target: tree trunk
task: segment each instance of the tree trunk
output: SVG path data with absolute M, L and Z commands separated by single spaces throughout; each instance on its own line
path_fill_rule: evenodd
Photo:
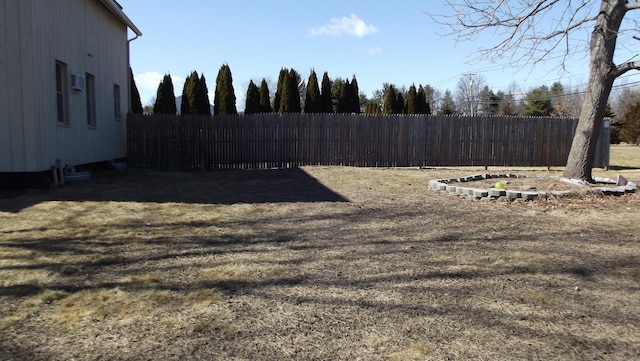
M 596 145 L 601 129 L 607 103 L 616 75 L 616 68 L 613 59 L 619 27 L 626 12 L 626 0 L 609 1 L 603 0 L 590 43 L 590 69 L 589 82 L 572 145 L 563 177 L 593 182 L 592 174 Z
M 602 69 L 591 70 L 589 85 L 586 93 L 575 134 L 573 140 L 566 167 L 563 176 L 569 178 L 583 180 L 589 182 L 593 182 L 592 171 L 595 155 L 596 147 L 603 121 L 607 101 L 612 88 L 613 80 L 608 78 L 606 70 Z

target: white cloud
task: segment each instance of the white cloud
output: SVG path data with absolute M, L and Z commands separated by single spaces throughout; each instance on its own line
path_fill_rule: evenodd
M 375 26 L 366 23 L 354 14 L 353 14 L 348 17 L 336 18 L 331 19 L 328 24 L 318 27 L 313 28 L 309 31 L 311 36 L 324 36 L 322 35 L 334 36 L 347 35 L 359 38 L 379 32 Z
M 144 102 L 155 97 L 158 88 L 163 79 L 165 74 L 153 71 L 149 71 L 138 74 L 134 74 L 134 79 L 139 90 L 142 102 Z M 184 82 L 184 78 L 171 75 L 172 82 L 174 87 L 174 94 L 177 96 L 181 95 Z
M 143 89 L 156 91 L 163 79 L 165 74 L 163 74 L 156 72 L 146 72 L 134 76 L 135 81 L 138 88 L 143 88 Z M 184 78 L 172 75 L 170 75 L 174 87 L 174 91 L 179 90 L 181 91 L 184 83 Z
M 165 75 L 157 72 L 147 72 L 139 74 L 135 74 L 134 77 L 137 87 L 147 90 L 157 90 L 158 87 L 164 76 Z

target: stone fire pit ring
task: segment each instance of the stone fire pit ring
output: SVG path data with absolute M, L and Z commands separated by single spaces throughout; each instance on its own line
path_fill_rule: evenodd
M 530 201 L 552 197 L 565 197 L 573 194 L 577 194 L 580 190 L 568 190 L 544 192 L 539 192 L 531 190 L 512 190 L 492 188 L 486 189 L 471 186 L 473 182 L 489 179 L 504 178 L 527 178 L 531 179 L 542 178 L 556 179 L 570 183 L 575 183 L 574 180 L 558 177 L 530 177 L 514 174 L 476 174 L 465 177 L 445 179 L 429 180 L 429 189 L 433 191 L 458 194 L 468 199 L 485 201 L 496 200 L 523 201 Z M 594 177 L 594 179 L 598 184 L 602 183 L 604 186 L 589 187 L 588 190 L 592 192 L 600 192 L 606 195 L 614 195 L 619 196 L 628 193 L 634 193 L 637 189 L 637 185 L 632 182 L 627 182 L 623 185 L 619 185 L 619 181 L 608 178 Z

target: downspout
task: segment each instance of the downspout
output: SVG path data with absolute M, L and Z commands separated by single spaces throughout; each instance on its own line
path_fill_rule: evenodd
M 128 78 L 127 87 L 127 102 L 128 104 L 127 113 L 124 120 L 125 124 L 125 138 L 126 148 L 128 148 L 128 121 L 129 115 L 132 111 L 132 93 L 131 95 L 132 90 L 131 86 L 133 79 L 132 80 L 133 75 L 130 62 L 130 46 L 131 42 L 137 39 L 140 35 L 136 34 L 134 38 L 128 40 L 127 47 L 127 63 L 128 67 L 127 72 L 127 80 Z M 126 149 L 126 153 L 128 153 L 128 149 Z
M 128 99 L 128 106 L 127 113 L 131 112 L 132 105 L 131 98 L 131 91 L 132 91 L 131 87 L 132 79 L 131 80 L 132 75 L 132 71 L 130 61 L 130 46 L 131 42 L 132 42 L 140 37 L 140 35 L 136 34 L 134 38 L 128 40 L 127 49 L 127 63 L 129 70 L 127 73 L 128 84 L 127 85 L 128 93 L 127 91 Z

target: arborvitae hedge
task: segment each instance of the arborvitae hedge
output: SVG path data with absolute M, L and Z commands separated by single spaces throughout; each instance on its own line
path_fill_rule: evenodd
M 404 112 L 407 114 L 417 114 L 417 91 L 415 85 L 411 85 L 407 94 L 407 98 L 406 103 L 404 108 Z
M 283 67 L 280 71 L 277 84 L 273 105 L 273 112 L 281 112 L 281 108 L 283 89 L 285 81 L 288 76 L 288 69 Z
M 397 95 L 395 89 L 393 85 L 389 86 L 386 92 L 384 100 L 383 108 L 382 110 L 383 114 L 395 114 L 398 112 L 396 111 Z
M 260 101 L 260 112 L 265 113 L 269 113 L 273 111 L 271 106 L 270 99 L 270 93 L 266 79 L 263 78 L 261 84 L 259 91 Z
M 131 112 L 135 114 L 141 114 L 144 112 L 140 97 L 140 95 L 134 79 L 134 77 L 131 67 L 130 69 L 130 84 L 131 92 L 130 96 L 131 100 Z
M 245 109 L 244 114 L 252 114 L 261 112 L 260 95 L 260 91 L 253 81 L 251 80 L 248 86 L 246 97 L 245 105 Z
M 300 93 L 298 85 L 298 82 L 300 78 L 299 74 L 294 69 L 290 69 L 285 76 L 282 88 L 283 91 L 281 97 L 280 103 L 280 107 L 279 111 L 285 113 L 299 113 L 302 111 L 300 101 Z
M 350 89 L 349 87 L 350 92 L 349 97 L 350 95 L 350 103 L 351 107 L 350 112 L 353 113 L 357 113 L 357 114 L 361 113 L 360 104 L 360 97 L 358 83 L 355 75 L 353 75 L 350 85 Z
M 223 64 L 220 69 L 216 81 L 216 86 L 214 100 L 214 114 L 219 115 L 233 115 L 237 114 L 236 99 L 232 82 L 232 75 L 228 64 Z
M 394 105 L 394 114 L 403 114 L 404 112 L 405 104 L 404 97 L 403 97 L 401 92 L 398 92 L 396 97 L 396 101 Z
M 318 113 L 322 112 L 321 94 L 320 89 L 318 82 L 317 76 L 314 70 L 312 70 L 308 80 L 305 100 L 304 113 Z
M 195 97 L 195 104 L 193 110 L 195 114 L 207 115 L 211 115 L 211 106 L 208 92 L 208 88 L 204 74 L 202 74 L 196 86 Z
M 380 114 L 382 114 L 382 108 L 379 101 L 375 99 L 370 101 L 366 104 L 365 110 L 365 114 L 375 115 Z
M 195 114 L 196 93 L 196 89 L 199 82 L 199 78 L 197 72 L 193 71 L 187 78 L 183 86 L 181 107 L 180 108 L 180 114 Z
M 349 80 L 344 80 L 346 81 L 341 82 L 337 102 L 336 113 L 350 113 L 352 108 L 350 102 L 351 102 L 350 95 L 351 91 L 350 89 L 351 85 Z
M 422 85 L 420 85 L 416 94 L 415 107 L 416 114 L 431 114 L 430 106 L 429 105 L 426 99 L 426 94 L 424 89 Z
M 156 99 L 153 110 L 155 114 L 177 114 L 176 102 L 172 80 L 169 74 L 165 74 L 162 81 L 159 86 L 157 92 Z
M 329 77 L 327 72 L 324 72 L 322 81 L 321 86 L 321 113 L 333 113 L 332 93 L 331 91 L 332 87 L 332 83 Z

